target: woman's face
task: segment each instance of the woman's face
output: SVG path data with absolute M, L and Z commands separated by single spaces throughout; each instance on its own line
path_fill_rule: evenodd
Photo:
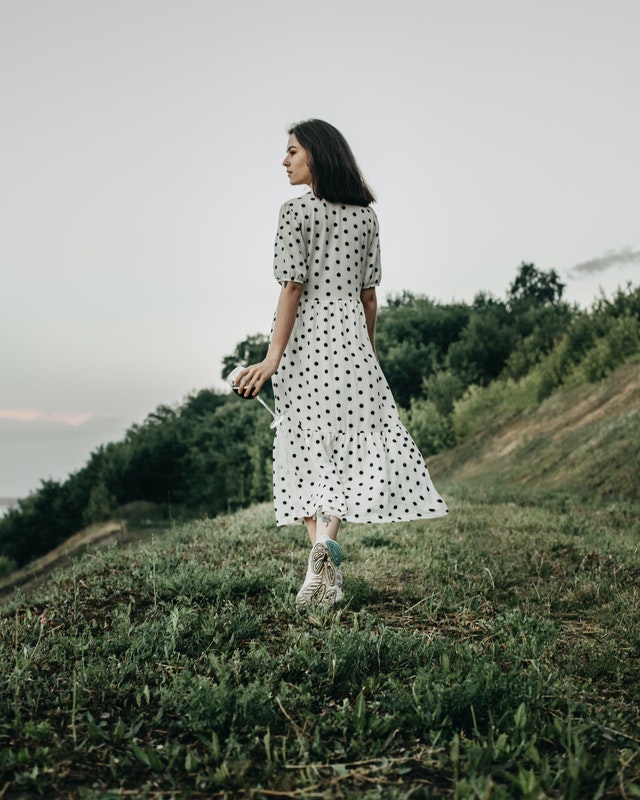
M 295 134 L 292 133 L 289 137 L 287 145 L 287 153 L 283 163 L 286 169 L 291 185 L 312 185 L 312 179 L 308 164 L 309 158 L 307 151 L 298 143 Z

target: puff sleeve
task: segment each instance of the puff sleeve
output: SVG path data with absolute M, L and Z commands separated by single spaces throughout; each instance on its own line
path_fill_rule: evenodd
M 274 274 L 277 282 L 293 282 L 303 284 L 307 282 L 308 265 L 307 260 L 307 245 L 302 229 L 302 224 L 297 213 L 290 203 L 285 203 L 280 210 L 279 223 L 275 241 L 274 260 Z
M 371 215 L 371 226 L 368 232 L 365 269 L 364 270 L 362 289 L 372 288 L 380 285 L 382 276 L 379 237 L 379 229 L 377 217 L 373 210 L 369 208 Z

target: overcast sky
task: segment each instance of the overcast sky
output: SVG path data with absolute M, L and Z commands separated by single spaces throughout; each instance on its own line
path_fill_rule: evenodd
M 0 0 L 0 287 L 0 495 L 25 495 L 47 477 L 61 479 L 84 464 L 95 446 L 114 440 L 162 403 L 173 404 L 202 387 L 221 387 L 221 360 L 248 334 L 268 331 L 277 296 L 271 261 L 279 205 L 301 189 L 289 187 L 282 165 L 288 123 L 310 117 L 326 118 L 344 132 L 378 197 L 383 263 L 381 297 L 407 289 L 439 301 L 468 300 L 483 289 L 502 297 L 522 260 L 561 273 L 568 299 L 588 306 L 602 288 L 608 294 L 640 275 L 640 62 L 637 44 L 640 16 L 639 0 L 331 0 L 316 3 L 261 0 Z

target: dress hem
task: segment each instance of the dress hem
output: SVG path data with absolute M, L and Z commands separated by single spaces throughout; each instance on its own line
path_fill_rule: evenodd
M 393 516 L 383 519 L 358 516 L 357 518 L 353 515 L 346 515 L 340 518 L 342 522 L 346 522 L 356 524 L 380 524 L 439 519 L 448 516 L 449 511 L 447 507 L 445 510 L 427 514 L 422 514 L 398 516 Z M 280 521 L 276 518 L 276 526 L 280 527 L 304 524 L 304 517 L 300 516 L 286 521 Z

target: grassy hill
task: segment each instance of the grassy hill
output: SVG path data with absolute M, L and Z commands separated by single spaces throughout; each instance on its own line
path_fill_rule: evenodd
M 211 798 L 431 798 L 564 799 L 640 797 L 640 629 L 637 588 L 640 578 L 638 493 L 640 422 L 640 364 L 628 362 L 601 381 L 561 390 L 525 410 L 509 411 L 511 393 L 528 389 L 505 383 L 471 397 L 475 418 L 485 423 L 461 445 L 430 460 L 433 477 L 450 502 L 451 517 L 435 522 L 343 527 L 345 602 L 337 608 L 300 613 L 294 599 L 304 573 L 308 545 L 302 528 L 276 528 L 269 504 L 188 524 L 158 523 L 139 539 L 116 524 L 97 525 L 78 534 L 18 578 L 27 582 L 0 605 L 0 797 L 24 800 L 40 797 L 80 800 Z
M 430 467 L 434 473 L 467 485 L 485 489 L 571 492 L 584 499 L 598 497 L 640 500 L 640 363 L 630 363 L 619 368 L 600 382 L 584 384 L 572 390 L 556 392 L 540 405 L 507 418 L 498 410 L 494 416 L 490 401 L 484 414 L 485 426 L 461 445 L 430 460 Z
M 0 579 L 0 600 L 5 599 L 16 591 L 17 587 L 27 590 L 36 585 L 46 578 L 53 569 L 69 565 L 74 558 L 84 553 L 87 549 L 105 546 L 114 541 L 120 544 L 144 538 L 147 532 L 143 529 L 131 529 L 122 521 L 110 521 L 103 523 L 95 523 L 70 537 L 61 544 L 45 555 L 32 561 L 29 565 L 10 574 Z
M 451 516 L 438 522 L 344 527 L 346 601 L 340 608 L 300 614 L 293 601 L 305 568 L 307 548 L 302 528 L 276 528 L 269 505 L 177 527 L 142 544 L 98 548 L 52 575 L 46 582 L 0 606 L 0 792 L 3 798 L 51 797 L 84 800 L 208 798 L 541 798 L 640 797 L 640 660 L 638 517 L 630 503 L 611 502 L 602 507 L 539 494 L 534 503 L 493 500 L 470 484 L 463 492 L 438 480 L 450 500 Z

